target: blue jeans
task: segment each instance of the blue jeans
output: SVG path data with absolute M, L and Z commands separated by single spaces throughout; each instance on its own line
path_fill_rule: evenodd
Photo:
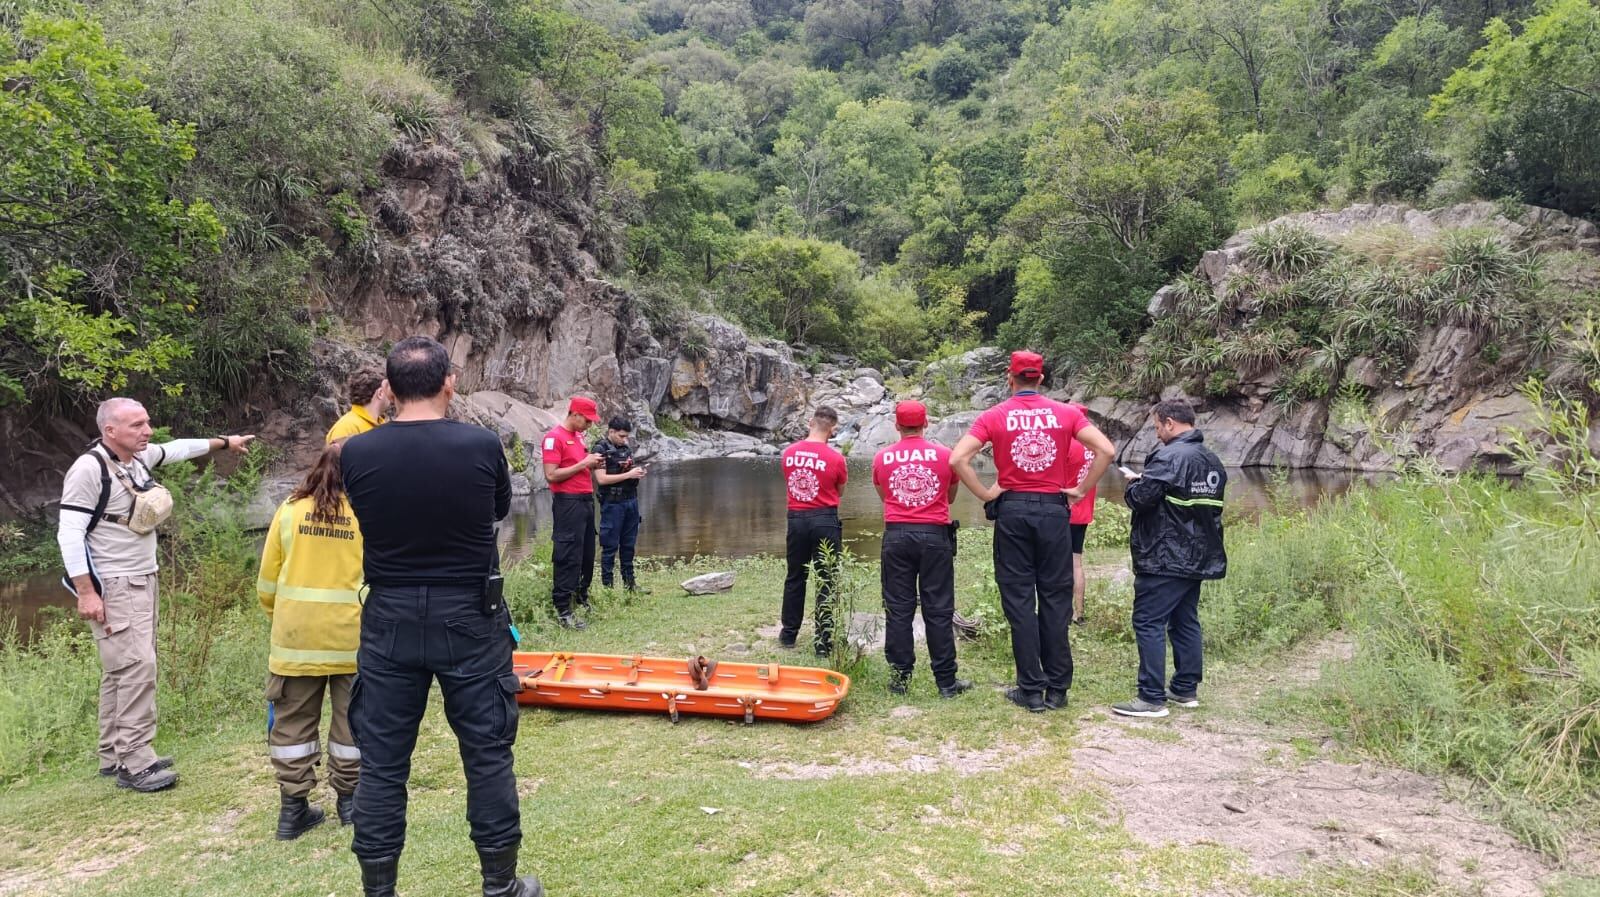
M 1138 695 L 1149 703 L 1164 704 L 1169 685 L 1165 682 L 1167 642 L 1171 642 L 1175 671 L 1170 683 L 1171 691 L 1184 694 L 1195 694 L 1202 679 L 1202 636 L 1197 607 L 1202 581 L 1170 577 L 1139 575 L 1135 577 L 1132 623 L 1138 645 L 1140 664 L 1138 679 Z
M 634 557 L 640 522 L 639 506 L 637 498 L 617 501 L 606 501 L 601 504 L 599 540 L 602 549 L 601 570 L 602 585 L 609 587 L 613 585 L 613 574 L 614 564 L 620 554 L 621 575 L 625 585 L 631 587 L 635 582 Z

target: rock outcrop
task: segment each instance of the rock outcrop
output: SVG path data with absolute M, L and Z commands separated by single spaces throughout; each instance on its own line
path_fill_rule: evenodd
M 1443 322 L 1423 329 L 1404 369 L 1386 375 L 1374 358 L 1358 357 L 1345 364 L 1340 381 L 1357 384 L 1369 399 L 1357 409 L 1330 398 L 1287 407 L 1271 400 L 1284 372 L 1275 366 L 1261 372 L 1238 372 L 1237 385 L 1221 396 L 1189 396 L 1201 410 L 1200 423 L 1212 448 L 1229 465 L 1393 470 L 1399 456 L 1429 458 L 1444 470 L 1511 470 L 1506 427 L 1529 427 L 1534 409 L 1518 389 L 1529 373 L 1529 358 L 1514 352 L 1486 354 L 1481 334 Z M 1600 256 L 1600 232 L 1592 223 L 1530 205 L 1513 222 L 1498 204 L 1479 202 L 1426 211 L 1395 205 L 1366 205 L 1286 216 L 1265 226 L 1293 224 L 1334 240 L 1371 228 L 1401 229 L 1420 241 L 1436 237 L 1446 230 L 1469 227 L 1492 230 L 1514 246 L 1539 252 L 1566 251 Z M 1121 400 L 1079 395 L 1120 447 L 1122 459 L 1141 460 L 1155 442 L 1145 420 L 1151 397 Z M 1196 274 L 1215 291 L 1246 268 L 1245 249 L 1260 228 L 1233 235 L 1222 248 L 1203 254 Z M 1176 311 L 1177 289 L 1170 286 L 1157 291 L 1149 305 L 1149 313 L 1158 319 Z M 1173 383 L 1161 395 L 1186 395 L 1185 383 Z M 1600 288 L 1600 281 L 1580 285 L 1589 290 Z

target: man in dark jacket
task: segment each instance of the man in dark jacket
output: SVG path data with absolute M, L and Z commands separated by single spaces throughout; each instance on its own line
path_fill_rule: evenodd
M 1202 434 L 1194 428 L 1195 414 L 1188 402 L 1168 399 L 1157 404 L 1151 413 L 1160 445 L 1147 456 L 1143 475 L 1124 470 L 1130 480 L 1124 499 L 1133 512 L 1130 543 L 1135 584 L 1132 620 L 1139 652 L 1138 694 L 1133 700 L 1112 705 L 1116 714 L 1140 717 L 1166 717 L 1168 701 L 1190 708 L 1199 706 L 1197 690 L 1202 678 L 1202 638 L 1198 610 L 1201 582 L 1225 577 L 1226 561 L 1221 520 L 1227 476 L 1218 457 L 1204 446 Z M 1170 639 L 1176 669 L 1169 686 L 1165 679 L 1166 642 Z

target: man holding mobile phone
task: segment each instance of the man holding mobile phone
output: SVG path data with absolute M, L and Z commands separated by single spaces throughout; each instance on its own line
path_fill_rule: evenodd
M 546 433 L 542 442 L 542 464 L 551 494 L 552 511 L 553 569 L 552 599 L 559 624 L 570 629 L 585 629 L 586 624 L 575 616 L 574 605 L 590 606 L 589 591 L 594 571 L 596 538 L 593 471 L 604 463 L 603 455 L 588 450 L 582 434 L 600 419 L 596 402 L 584 395 L 570 398 L 566 420 Z
M 1151 718 L 1168 716 L 1167 703 L 1190 708 L 1199 706 L 1198 689 L 1202 676 L 1202 634 L 1197 610 L 1202 581 L 1224 578 L 1227 564 L 1223 538 L 1222 515 L 1227 475 L 1218 457 L 1204 446 L 1192 405 L 1177 399 L 1159 402 L 1151 412 L 1159 444 L 1147 457 L 1143 474 L 1121 467 L 1128 482 L 1124 499 L 1133 512 L 1130 546 L 1135 577 L 1132 619 L 1140 659 L 1136 698 L 1112 706 L 1118 715 Z M 1171 642 L 1175 671 L 1170 683 L 1165 680 L 1167 641 Z
M 456 384 L 445 347 L 428 337 L 411 337 L 397 344 L 387 359 L 387 378 L 399 410 L 392 422 L 346 441 L 341 460 L 344 487 L 365 541 L 363 565 L 367 589 L 349 718 L 361 764 L 355 796 L 353 850 L 360 862 L 365 897 L 393 897 L 406 830 L 407 787 L 412 755 L 433 680 L 439 684 L 447 719 L 458 740 L 467 786 L 467 820 L 479 855 L 484 897 L 538 897 L 544 893 L 536 877 L 516 877 L 521 837 L 519 798 L 512 765 L 519 718 L 515 697 L 521 686 L 511 667 L 515 641 L 500 591 L 496 522 L 507 515 L 511 501 L 510 473 L 499 438 L 489 430 L 445 418 Z
M 610 419 L 605 436 L 595 442 L 594 451 L 603 457 L 603 466 L 595 471 L 600 503 L 601 580 L 604 587 L 611 588 L 614 582 L 614 571 L 620 562 L 621 576 L 625 589 L 630 592 L 638 592 L 634 563 L 635 551 L 641 518 L 638 501 L 638 484 L 647 472 L 646 467 L 637 464 L 630 440 L 632 425 L 628 418 L 618 415 Z

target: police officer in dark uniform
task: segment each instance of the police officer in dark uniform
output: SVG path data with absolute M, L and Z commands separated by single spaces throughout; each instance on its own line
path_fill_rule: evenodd
M 1167 400 L 1156 405 L 1151 414 L 1160 444 L 1148 455 L 1142 475 L 1124 470 L 1129 480 L 1124 499 L 1133 512 L 1130 546 L 1135 577 L 1132 622 L 1138 644 L 1140 663 L 1135 699 L 1112 705 L 1118 715 L 1150 718 L 1168 715 L 1167 703 L 1190 708 L 1199 706 L 1198 687 L 1202 678 L 1202 636 L 1197 606 L 1203 581 L 1224 578 L 1227 566 L 1222 521 L 1227 475 L 1218 457 L 1205 446 L 1191 405 L 1181 400 Z M 1167 640 L 1171 641 L 1175 672 L 1169 684 L 1165 680 Z
M 634 566 L 635 551 L 640 523 L 637 485 L 648 469 L 635 463 L 633 448 L 629 441 L 632 423 L 625 417 L 615 416 L 609 420 L 607 432 L 594 444 L 593 451 L 601 456 L 603 466 L 595 471 L 600 508 L 599 542 L 601 547 L 601 578 L 603 587 L 611 588 L 614 583 L 614 570 L 620 558 L 621 577 L 625 588 L 631 592 L 638 592 Z
M 467 783 L 467 819 L 479 855 L 484 897 L 541 897 L 538 878 L 516 876 L 521 837 L 519 801 L 512 765 L 519 718 L 515 696 L 520 687 L 512 668 L 514 637 L 500 591 L 495 525 L 510 510 L 510 475 L 498 436 L 488 430 L 444 418 L 455 388 L 447 351 L 436 340 L 414 336 L 400 342 L 388 356 L 387 376 L 400 413 L 387 425 L 349 439 L 342 453 L 343 484 L 364 536 L 364 573 L 368 591 L 362 616 L 358 668 L 349 714 L 361 766 L 355 797 L 353 851 L 359 860 L 365 897 L 393 897 L 406 827 L 407 786 L 411 759 L 433 680 L 439 683 L 448 722 L 457 737 Z
M 1064 707 L 1072 677 L 1072 661 L 1067 631 L 1072 609 L 1072 546 L 1069 509 L 1096 483 L 1114 455 L 1112 443 L 1076 408 L 1039 394 L 1044 378 L 1042 357 L 1027 350 L 1012 353 L 1008 377 L 1012 397 L 983 413 L 953 449 L 951 463 L 963 483 L 982 500 L 995 524 L 993 551 L 996 582 L 1011 631 L 1017 683 L 1005 697 L 1033 713 Z M 1074 438 L 1096 454 L 1081 485 L 1074 485 L 1068 478 L 1068 447 Z M 972 467 L 972 460 L 985 444 L 992 444 L 998 484 L 985 487 Z

